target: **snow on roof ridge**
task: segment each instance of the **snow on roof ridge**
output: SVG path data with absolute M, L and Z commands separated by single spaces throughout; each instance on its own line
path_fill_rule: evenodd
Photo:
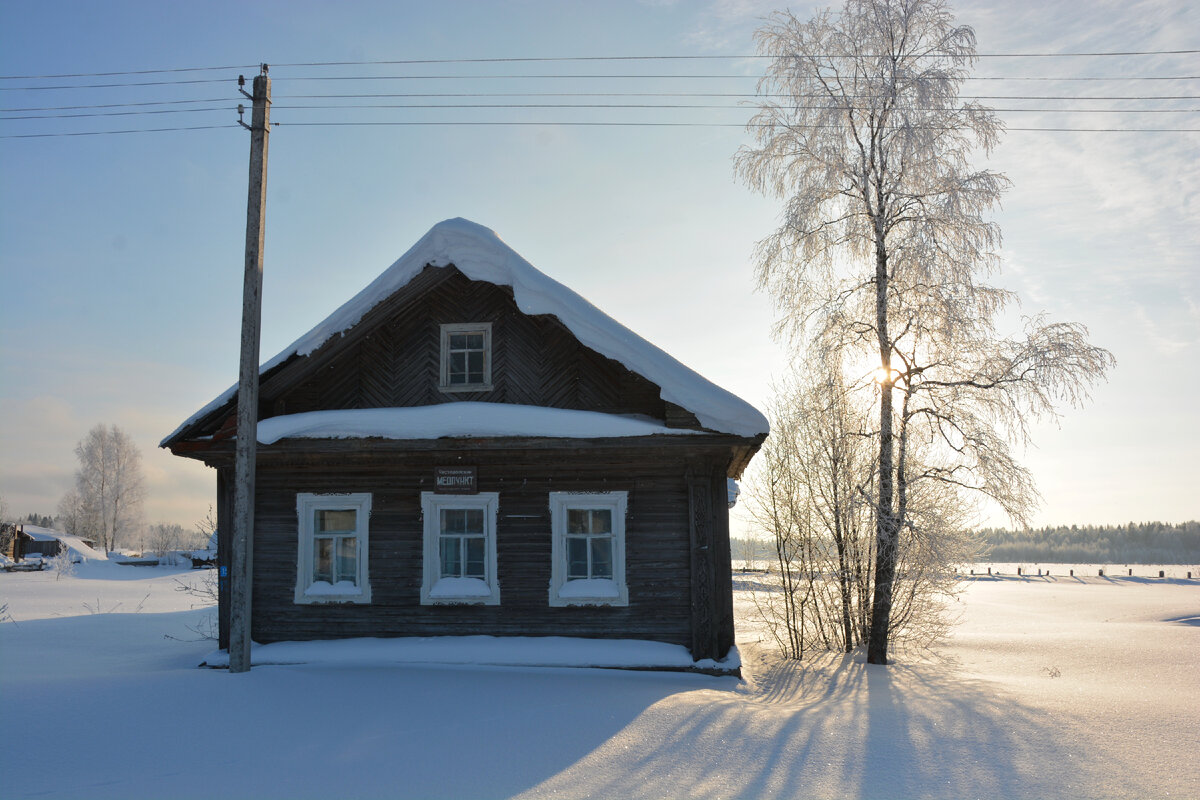
M 470 279 L 512 287 L 517 307 L 525 314 L 549 314 L 555 316 L 585 345 L 659 385 L 662 398 L 693 413 L 701 425 L 712 430 L 750 437 L 769 431 L 767 420 L 756 408 L 692 370 L 661 349 L 629 330 L 566 286 L 540 272 L 485 226 L 459 217 L 437 223 L 401 257 L 371 283 L 309 331 L 260 367 L 260 374 L 284 362 L 293 355 L 309 355 L 334 336 L 344 334 L 358 323 L 369 311 L 409 283 L 427 265 L 441 268 L 452 264 Z M 160 447 L 198 419 L 231 399 L 237 391 L 236 383 L 164 438 Z

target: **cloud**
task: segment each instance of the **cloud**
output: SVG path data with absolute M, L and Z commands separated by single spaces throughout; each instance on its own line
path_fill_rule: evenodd
M 779 9 L 781 5 L 773 0 L 715 0 L 696 15 L 696 21 L 685 37 L 685 43 L 707 50 L 720 51 L 726 53 L 745 54 L 753 51 L 753 33 L 772 11 Z

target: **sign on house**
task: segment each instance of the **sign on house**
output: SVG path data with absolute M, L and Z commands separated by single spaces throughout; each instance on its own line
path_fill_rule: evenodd
M 435 493 L 446 494 L 477 494 L 477 467 L 455 467 L 435 467 Z

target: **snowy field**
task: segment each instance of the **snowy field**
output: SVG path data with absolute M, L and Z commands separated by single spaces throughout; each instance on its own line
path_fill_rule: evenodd
M 1074 577 L 1016 577 L 1014 569 L 968 581 L 955 635 L 934 653 L 908 656 L 889 668 L 869 667 L 858 657 L 825 656 L 799 666 L 775 659 L 748 619 L 738 634 L 745 679 L 592 669 L 386 664 L 366 656 L 334 665 L 262 666 L 242 676 L 196 667 L 214 647 L 193 633 L 212 612 L 179 587 L 204 573 L 93 562 L 60 579 L 50 572 L 0 575 L 0 741 L 0 795 L 6 798 L 397 798 L 821 798 L 1200 797 L 1200 581 L 1110 568 L 1101 579 L 1096 566 L 1078 569 Z M 739 592 L 739 614 L 749 610 Z

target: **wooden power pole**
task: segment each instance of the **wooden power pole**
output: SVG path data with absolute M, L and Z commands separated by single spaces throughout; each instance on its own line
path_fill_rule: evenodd
M 230 671 L 236 673 L 249 671 L 251 664 L 251 603 L 252 599 L 256 438 L 258 418 L 260 325 L 268 145 L 271 89 L 267 65 L 263 63 L 260 74 L 253 80 L 253 95 L 247 95 L 253 102 L 251 125 L 247 126 L 251 133 L 243 302 L 235 461 L 235 501 L 232 549 L 230 628 Z M 245 83 L 239 75 L 239 87 Z

